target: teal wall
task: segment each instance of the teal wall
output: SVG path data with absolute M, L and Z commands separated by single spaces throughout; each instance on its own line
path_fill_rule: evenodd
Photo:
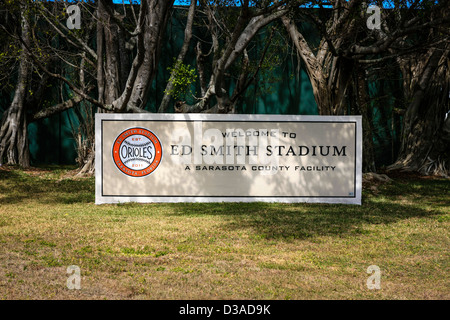
M 67 111 L 60 114 L 29 124 L 28 129 L 29 139 L 29 143 L 32 165 L 41 164 L 75 164 L 76 154 L 75 142 L 68 117 L 70 116 L 74 116 L 72 111 Z
M 298 59 L 295 51 L 287 47 L 283 50 L 281 62 L 271 73 L 272 83 L 263 83 L 264 77 L 259 75 L 256 85 L 252 85 L 248 88 L 246 96 L 237 107 L 237 112 L 247 114 L 281 114 L 314 115 L 318 114 L 310 82 L 302 64 Z M 30 148 L 32 165 L 45 164 L 74 164 L 77 156 L 71 123 L 76 122 L 76 118 L 73 110 L 69 110 L 60 114 L 29 124 L 29 131 Z M 177 56 L 184 39 L 184 30 L 183 15 L 177 10 L 173 16 L 166 33 L 167 41 L 160 57 L 158 72 L 149 93 L 146 109 L 155 112 L 161 101 L 169 75 L 167 68 L 173 64 L 173 58 Z M 385 164 L 392 160 L 393 153 L 392 148 L 399 148 L 393 144 L 393 138 L 386 136 L 386 130 L 381 130 L 385 124 L 386 119 L 381 119 L 377 111 L 378 107 L 391 109 L 395 101 L 383 101 L 381 106 L 380 101 L 375 100 L 372 106 L 374 110 L 374 122 L 379 129 L 380 135 L 374 138 L 377 154 L 377 164 Z M 251 47 L 253 51 L 248 53 L 258 56 L 266 43 L 257 37 Z M 10 99 L 0 96 L 0 115 L 9 105 Z M 195 68 L 195 57 L 192 47 L 186 58 L 186 62 Z M 313 29 L 303 30 L 308 37 L 308 41 L 317 41 L 317 36 Z M 52 91 L 46 99 L 59 103 L 59 95 Z M 371 96 L 376 96 L 379 89 L 375 86 L 371 86 Z M 300 28 L 311 28 L 304 24 Z M 200 30 L 194 30 L 198 35 Z M 264 33 L 258 37 L 265 37 Z M 233 88 L 232 82 L 229 88 Z

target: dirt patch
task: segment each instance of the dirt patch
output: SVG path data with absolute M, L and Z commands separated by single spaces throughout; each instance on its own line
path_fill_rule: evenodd
M 49 168 L 31 167 L 25 167 L 27 168 L 17 166 L 7 165 L 2 165 L 4 166 L 0 166 L 0 171 L 15 171 L 19 170 L 25 173 L 33 176 L 37 176 L 41 174 L 51 173 L 54 169 Z
M 363 189 L 372 191 L 376 193 L 378 192 L 378 188 L 382 185 L 391 183 L 394 181 L 404 183 L 420 180 L 440 180 L 444 177 L 438 176 L 424 175 L 420 173 L 416 172 L 401 171 L 399 170 L 389 172 L 381 170 L 376 173 L 363 173 L 362 185 Z
M 54 167 L 51 166 L 47 167 L 25 167 L 27 168 L 16 166 L 8 165 L 0 166 L 0 171 L 7 172 L 20 171 L 30 176 L 35 177 L 44 177 L 49 175 L 56 176 L 59 180 L 64 179 L 70 179 L 83 178 L 93 176 L 91 175 L 78 175 L 79 169 L 72 166 L 68 166 L 60 167 L 62 166 Z M 55 168 L 59 169 L 55 172 Z
M 392 171 L 381 171 L 378 173 L 383 174 L 384 174 L 388 176 L 392 179 L 397 181 L 426 180 L 434 180 L 443 179 L 443 177 L 442 176 L 432 175 L 424 175 L 418 172 L 404 171 L 399 170 L 396 170 Z
M 369 173 L 364 173 L 362 179 L 362 185 L 363 189 L 372 190 L 370 191 L 376 192 L 378 191 L 378 187 L 383 184 L 390 183 L 394 180 L 385 174 L 375 173 L 371 172 Z

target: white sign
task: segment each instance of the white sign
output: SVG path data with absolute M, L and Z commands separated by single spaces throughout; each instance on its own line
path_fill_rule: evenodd
M 96 114 L 96 203 L 145 202 L 315 202 L 361 204 L 362 129 L 360 116 L 229 115 L 211 114 L 146 114 Z

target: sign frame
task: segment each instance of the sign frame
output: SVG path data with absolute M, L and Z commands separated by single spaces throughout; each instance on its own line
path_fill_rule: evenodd
M 326 116 L 304 115 L 270 115 L 236 114 L 160 114 L 152 113 L 122 114 L 96 113 L 95 119 L 95 203 L 99 204 L 133 202 L 144 203 L 210 202 L 269 202 L 292 203 L 337 203 L 361 205 L 362 183 L 362 117 L 357 115 L 347 116 Z M 129 196 L 117 195 L 105 195 L 103 192 L 103 156 L 102 152 L 103 136 L 103 121 L 172 121 L 209 122 L 286 122 L 349 123 L 355 124 L 355 148 L 354 179 L 353 183 L 354 189 L 353 195 L 345 196 L 288 196 L 284 197 L 280 196 L 202 196 L 185 195 L 181 196 L 153 196 L 133 195 Z

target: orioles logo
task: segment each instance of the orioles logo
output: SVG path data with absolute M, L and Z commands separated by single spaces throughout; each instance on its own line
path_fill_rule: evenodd
M 136 127 L 124 131 L 114 140 L 112 151 L 113 160 L 118 169 L 125 174 L 134 177 L 143 177 L 153 173 L 159 165 L 161 161 L 163 152 L 162 150 L 162 146 L 157 136 L 152 132 L 144 128 Z

